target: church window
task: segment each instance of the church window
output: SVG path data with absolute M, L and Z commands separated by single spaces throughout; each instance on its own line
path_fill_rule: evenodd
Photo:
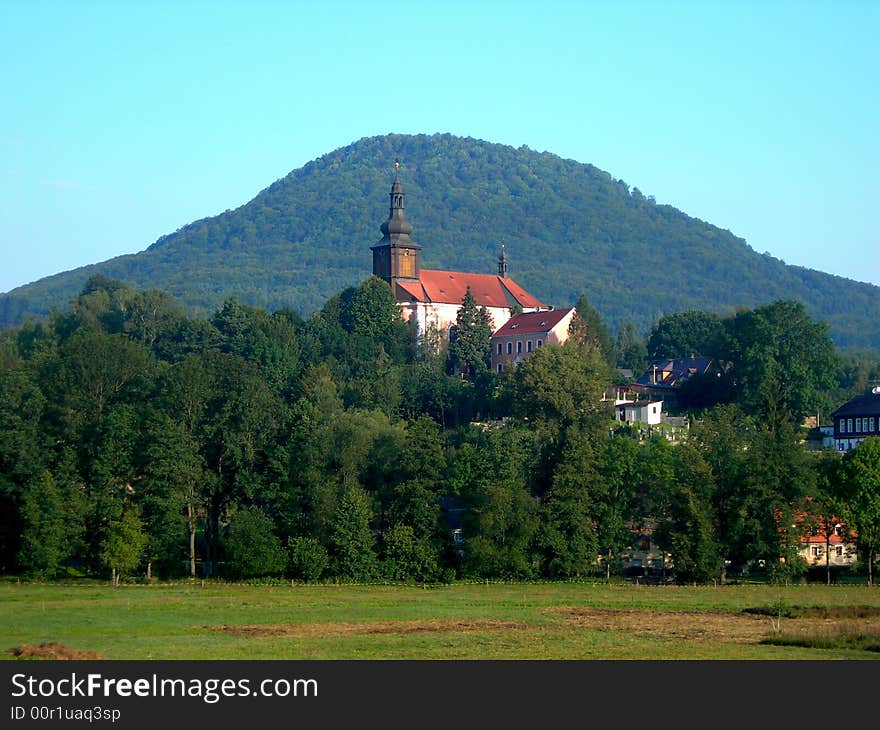
M 511 342 L 507 342 L 506 350 L 507 354 L 512 354 L 512 344 Z
M 539 347 L 543 346 L 542 345 L 542 340 L 538 339 L 536 342 L 536 346 Z
M 497 343 L 497 354 L 500 355 L 502 354 L 502 345 L 499 341 L 499 343 Z
M 503 367 L 501 363 L 498 363 L 497 366 L 497 372 L 500 374 L 502 371 L 502 367 Z
M 517 344 L 517 354 L 521 354 L 522 352 L 522 341 L 518 341 Z
M 527 341 L 527 351 L 528 353 L 532 352 L 532 341 Z

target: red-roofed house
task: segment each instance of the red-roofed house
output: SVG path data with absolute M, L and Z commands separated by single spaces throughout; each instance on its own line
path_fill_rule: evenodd
M 546 344 L 561 344 L 567 340 L 571 321 L 575 313 L 574 309 L 565 309 L 525 312 L 512 316 L 496 330 L 491 339 L 492 354 L 491 359 L 492 368 L 497 372 L 501 372 L 505 363 L 509 362 L 518 363 L 532 352 Z
M 458 311 L 469 286 L 478 305 L 487 309 L 493 321 L 493 329 L 497 329 L 507 322 L 512 308 L 518 307 L 525 311 L 545 311 L 550 309 L 507 276 L 507 260 L 503 248 L 498 264 L 498 274 L 482 274 L 422 269 L 420 265 L 421 246 L 411 238 L 412 226 L 404 215 L 404 194 L 396 169 L 391 191 L 389 217 L 380 228 L 384 238 L 370 248 L 373 252 L 373 273 L 390 284 L 405 320 L 415 319 L 421 336 L 431 327 L 448 337 L 449 327 L 455 323 Z

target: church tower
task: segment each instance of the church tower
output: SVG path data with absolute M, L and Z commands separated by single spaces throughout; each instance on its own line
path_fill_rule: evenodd
M 420 274 L 420 256 L 421 246 L 411 239 L 412 226 L 406 218 L 404 212 L 404 194 L 399 178 L 399 162 L 395 161 L 395 177 L 391 188 L 389 217 L 379 228 L 384 237 L 370 249 L 373 251 L 373 274 L 389 283 L 394 290 L 397 280 L 418 282 Z

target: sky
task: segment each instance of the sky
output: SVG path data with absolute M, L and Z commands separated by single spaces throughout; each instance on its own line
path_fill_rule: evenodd
M 0 0 L 0 293 L 58 272 L 143 250 L 159 238 L 195 220 L 241 206 L 279 178 L 328 152 L 373 135 L 449 133 L 543 152 L 594 165 L 663 202 L 742 237 L 755 250 L 793 264 L 880 285 L 880 233 L 877 176 L 880 165 L 880 0 L 688 2 L 670 0 L 419 2 L 272 1 Z

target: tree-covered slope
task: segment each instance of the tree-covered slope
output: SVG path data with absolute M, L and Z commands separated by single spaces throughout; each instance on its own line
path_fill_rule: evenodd
M 0 295 L 0 327 L 15 324 L 25 316 L 65 306 L 92 273 L 102 273 L 138 286 L 168 290 L 193 314 L 208 314 L 229 296 L 273 311 L 287 305 L 306 316 L 334 293 L 365 278 L 372 271 L 370 246 L 380 238 L 379 225 L 386 218 L 393 160 L 400 159 L 408 219 L 414 224 L 413 238 L 423 246 L 423 266 L 493 273 L 502 240 L 506 245 L 512 278 L 547 303 L 570 307 L 583 292 L 612 328 L 629 319 L 644 330 L 662 314 L 691 309 L 727 313 L 779 299 L 801 300 L 811 315 L 828 322 L 837 345 L 880 347 L 880 288 L 784 263 L 753 251 L 743 239 L 666 205 L 658 205 L 634 188 L 593 166 L 530 150 L 448 135 L 391 135 L 364 139 L 320 157 L 271 185 L 241 208 L 195 222 L 161 239 L 144 251 L 52 276 Z

